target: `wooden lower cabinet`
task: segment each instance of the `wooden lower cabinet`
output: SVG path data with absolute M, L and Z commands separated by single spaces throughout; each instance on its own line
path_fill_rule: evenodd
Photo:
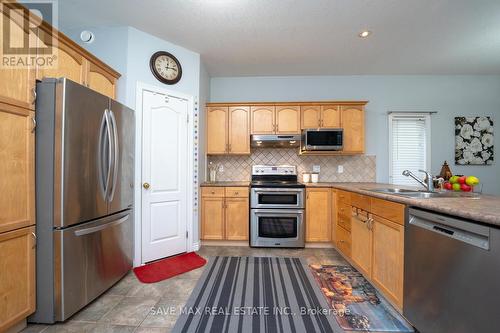
M 36 227 L 32 226 L 0 234 L 0 332 L 2 332 L 25 318 L 35 311 L 35 253 L 36 241 L 34 236 L 35 228 Z
M 399 307 L 402 308 L 403 304 L 403 283 L 404 261 L 404 226 L 390 221 L 374 215 L 373 232 L 373 264 L 371 278 L 374 284 L 383 291 L 385 295 Z
M 306 242 L 329 242 L 331 239 L 331 188 L 306 188 Z
M 369 217 L 363 216 L 362 212 L 361 213 L 353 214 L 351 221 L 351 258 L 361 272 L 366 275 L 370 276 L 371 272 L 372 264 L 372 231 L 370 230 Z
M 248 198 L 226 198 L 225 201 L 225 239 L 230 240 L 248 240 L 249 226 L 249 209 Z
M 337 220 L 335 226 L 336 247 L 352 264 L 401 311 L 403 304 L 404 235 L 404 222 L 407 208 L 402 204 L 345 191 L 337 190 Z
M 203 197 L 201 206 L 202 210 L 201 221 L 201 238 L 207 240 L 220 240 L 224 239 L 224 197 L 217 198 L 207 197 Z
M 201 214 L 201 234 L 200 238 L 203 240 L 249 240 L 249 197 L 248 193 L 249 189 L 245 187 L 202 187 Z
M 351 232 L 345 229 L 342 226 L 338 225 L 336 227 L 336 245 L 339 251 L 340 250 L 345 256 L 350 257 L 351 255 Z

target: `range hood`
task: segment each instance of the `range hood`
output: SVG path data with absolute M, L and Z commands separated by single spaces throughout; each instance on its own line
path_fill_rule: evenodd
M 301 140 L 301 135 L 296 134 L 294 135 L 251 135 L 251 147 L 276 148 L 292 148 L 299 147 Z

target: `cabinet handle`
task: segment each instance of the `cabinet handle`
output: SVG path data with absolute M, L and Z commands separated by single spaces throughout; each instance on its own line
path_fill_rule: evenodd
M 338 242 L 342 243 L 345 243 L 345 240 L 341 240 Z
M 37 237 L 35 233 L 33 231 L 31 234 L 33 238 L 33 244 L 32 248 L 36 248 L 37 242 Z
M 215 191 L 211 191 L 211 194 L 215 194 Z
M 235 192 L 235 195 L 239 195 L 239 192 Z
M 32 130 L 31 131 L 32 133 L 35 132 L 37 125 L 36 120 L 33 116 L 31 119 L 33 124 Z
M 36 89 L 36 87 L 34 87 L 32 88 L 32 92 L 33 98 L 32 105 L 35 105 L 37 96 Z

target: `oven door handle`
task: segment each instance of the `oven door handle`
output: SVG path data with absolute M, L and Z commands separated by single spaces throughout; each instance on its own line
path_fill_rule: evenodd
M 253 189 L 254 193 L 259 194 L 272 194 L 272 192 L 275 192 L 281 194 L 285 192 L 290 193 L 295 193 L 293 194 L 305 192 L 303 188 L 294 189 L 276 188 L 262 188 L 260 189 Z
M 301 209 L 253 209 L 253 208 L 250 210 L 256 214 L 269 214 L 273 216 L 280 215 L 303 215 L 305 210 Z

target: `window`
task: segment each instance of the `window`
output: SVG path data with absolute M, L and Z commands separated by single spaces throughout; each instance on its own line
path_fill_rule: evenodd
M 402 171 L 409 170 L 415 174 L 419 174 L 419 170 L 421 169 L 429 171 L 430 167 L 430 114 L 408 113 L 391 113 L 389 116 L 389 157 L 390 161 L 389 168 L 389 175 L 390 183 L 401 185 L 417 185 L 415 181 L 409 177 L 403 176 Z

